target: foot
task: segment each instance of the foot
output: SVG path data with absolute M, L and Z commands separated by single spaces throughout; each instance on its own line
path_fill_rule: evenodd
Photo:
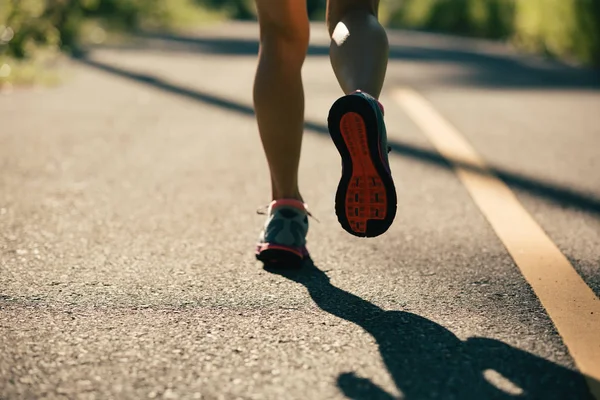
M 308 212 L 304 203 L 298 200 L 290 199 L 274 200 L 268 207 L 267 218 L 264 228 L 260 235 L 257 246 L 256 255 L 257 259 L 266 263 L 279 263 L 294 264 L 299 263 L 309 256 L 306 247 L 306 237 L 308 230 Z
M 383 118 L 383 106 L 374 98 L 360 90 L 339 99 L 334 103 L 329 113 L 328 124 L 331 136 L 342 158 L 342 176 L 336 193 L 335 208 L 340 224 L 350 234 L 361 237 L 375 237 L 387 231 L 395 218 L 397 198 L 388 160 L 387 134 Z

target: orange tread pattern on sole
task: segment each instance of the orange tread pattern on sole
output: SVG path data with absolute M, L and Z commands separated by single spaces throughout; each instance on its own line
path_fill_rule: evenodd
M 366 126 L 363 119 L 358 113 L 348 112 L 340 119 L 340 131 L 343 139 L 349 151 L 352 162 L 352 174 L 345 197 L 345 207 L 347 219 L 353 230 L 360 233 L 366 233 L 368 220 L 384 220 L 387 213 L 387 197 L 384 185 L 370 157 L 367 139 Z

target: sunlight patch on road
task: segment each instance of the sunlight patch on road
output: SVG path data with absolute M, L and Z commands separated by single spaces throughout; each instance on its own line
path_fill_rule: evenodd
M 515 384 L 505 377 L 498 372 L 492 369 L 486 369 L 483 373 L 485 379 L 491 384 L 500 390 L 511 395 L 515 396 L 519 396 L 524 393 L 523 389 Z

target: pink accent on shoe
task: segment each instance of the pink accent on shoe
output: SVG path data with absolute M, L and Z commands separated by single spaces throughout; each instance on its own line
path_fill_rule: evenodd
M 294 254 L 301 258 L 308 256 L 308 252 L 306 247 L 299 248 L 280 245 L 274 244 L 265 243 L 259 244 L 257 246 L 256 254 L 259 254 L 266 250 L 280 250 L 289 252 Z
M 282 206 L 294 207 L 295 208 L 302 211 L 306 211 L 307 207 L 306 204 L 299 200 L 293 199 L 279 199 L 277 200 L 273 200 L 270 204 L 269 209 L 272 210 Z
M 383 115 L 385 115 L 385 109 L 381 102 L 379 102 L 379 100 L 374 98 L 374 97 L 365 92 L 364 92 L 361 90 L 356 90 L 350 94 L 360 93 L 364 93 L 368 95 L 377 101 L 379 107 Z

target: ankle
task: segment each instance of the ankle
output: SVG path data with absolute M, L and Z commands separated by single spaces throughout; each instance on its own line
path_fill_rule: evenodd
M 272 194 L 272 199 L 273 201 L 280 200 L 296 200 L 302 202 L 304 202 L 303 198 L 299 192 L 298 190 L 294 191 L 290 191 L 288 192 L 284 191 L 278 192 L 274 191 Z
M 297 201 L 303 203 L 304 203 L 303 197 L 299 195 L 297 196 L 272 196 L 272 202 L 275 201 L 289 200 L 293 201 Z

